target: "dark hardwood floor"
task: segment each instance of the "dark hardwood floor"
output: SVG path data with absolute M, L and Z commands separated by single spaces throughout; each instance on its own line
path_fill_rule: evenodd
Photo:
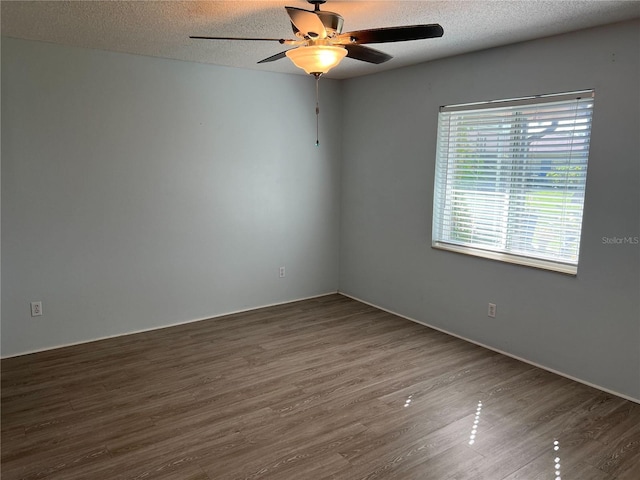
M 2 360 L 2 479 L 91 480 L 157 479 L 161 480 L 248 479 L 308 480 L 336 479 L 505 480 L 636 480 L 640 479 L 640 405 L 597 390 L 338 295 L 330 296 L 149 332 Z

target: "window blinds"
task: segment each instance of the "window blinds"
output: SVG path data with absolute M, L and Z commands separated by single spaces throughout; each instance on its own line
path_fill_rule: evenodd
M 436 158 L 433 223 L 433 247 L 446 249 L 575 274 L 577 270 L 594 97 L 594 92 L 590 90 L 560 95 L 551 95 L 496 102 L 442 107 L 439 116 Z

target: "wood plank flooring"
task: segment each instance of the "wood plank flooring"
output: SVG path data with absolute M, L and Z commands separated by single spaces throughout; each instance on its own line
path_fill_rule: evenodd
M 134 480 L 223 480 L 230 479 L 327 480 L 390 479 L 415 480 L 547 480 L 638 480 L 640 476 L 640 405 L 594 389 L 408 321 L 339 295 L 333 295 L 221 318 L 2 360 L 1 464 L 3 480 Z

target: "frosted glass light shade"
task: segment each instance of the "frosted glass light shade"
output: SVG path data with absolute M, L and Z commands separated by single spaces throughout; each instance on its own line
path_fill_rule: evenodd
M 338 65 L 342 59 L 346 56 L 347 50 L 340 47 L 324 45 L 314 45 L 295 48 L 287 51 L 286 56 L 298 67 L 302 69 L 308 74 L 322 74 L 326 73 L 332 68 Z

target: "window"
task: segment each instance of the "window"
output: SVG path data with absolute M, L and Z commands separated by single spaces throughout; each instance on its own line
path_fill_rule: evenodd
M 546 95 L 520 99 L 441 107 L 439 115 L 435 177 L 432 246 L 438 248 L 573 274 L 577 272 L 594 94 L 593 90 L 557 95 Z

